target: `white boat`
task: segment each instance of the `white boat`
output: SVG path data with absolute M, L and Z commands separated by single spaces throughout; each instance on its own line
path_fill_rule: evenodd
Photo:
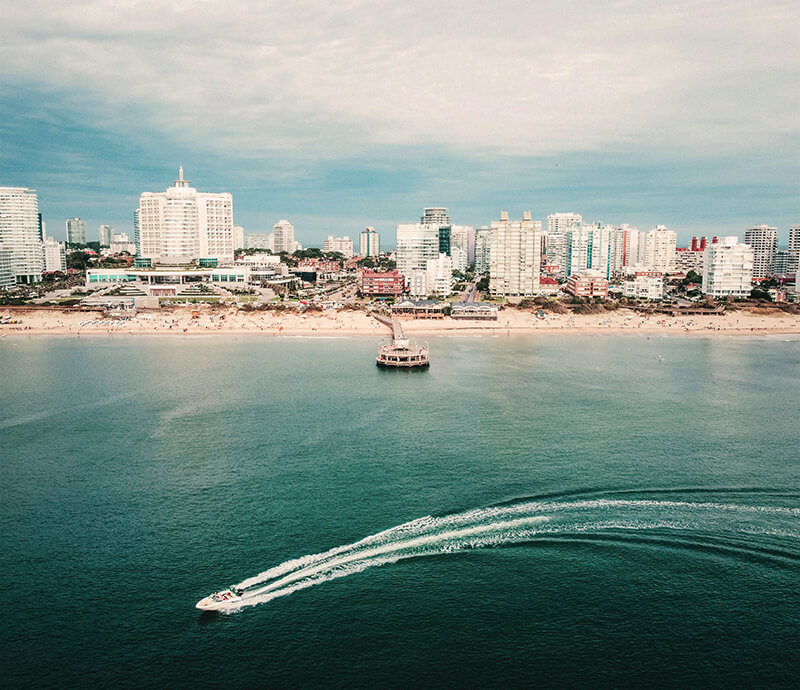
M 231 588 L 215 592 L 201 600 L 196 605 L 197 609 L 206 611 L 219 610 L 224 609 L 236 604 L 241 598 L 243 594 L 243 590 L 232 587 Z

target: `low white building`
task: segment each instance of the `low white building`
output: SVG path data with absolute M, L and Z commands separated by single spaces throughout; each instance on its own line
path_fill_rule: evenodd
M 701 293 L 717 297 L 749 297 L 752 287 L 754 251 L 750 245 L 739 243 L 737 236 L 719 237 L 716 242 L 707 244 L 704 253 L 704 266 Z
M 623 296 L 639 299 L 661 300 L 663 297 L 663 279 L 659 277 L 643 276 L 637 276 L 631 281 L 625 281 L 623 284 Z

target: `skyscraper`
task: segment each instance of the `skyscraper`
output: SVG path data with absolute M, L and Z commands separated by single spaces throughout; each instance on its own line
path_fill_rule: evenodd
M 797 275 L 800 262 L 800 224 L 789 226 L 789 239 L 788 248 L 789 254 L 787 264 L 787 271 L 789 275 Z
M 140 239 L 139 218 L 140 210 L 136 209 L 134 212 L 134 241 L 136 249 L 136 254 L 139 255 L 141 250 Z
M 38 198 L 35 190 L 18 187 L 0 187 L 0 246 L 7 254 L 5 271 L 10 270 L 15 283 L 33 283 L 41 280 L 44 264 L 44 248 L 42 240 L 41 218 L 38 207 Z
M 582 217 L 579 213 L 551 213 L 547 219 L 547 230 L 545 234 L 545 252 L 548 266 L 558 266 L 562 274 L 568 272 L 569 238 L 569 233 L 574 226 L 579 225 L 582 221 Z
M 398 224 L 397 229 L 397 242 L 396 259 L 398 271 L 406 277 L 407 281 L 411 279 L 413 269 L 425 271 L 428 260 L 439 258 L 439 229 L 438 225 L 415 223 L 417 224 Z
M 288 220 L 282 219 L 273 226 L 273 251 L 276 253 L 284 252 L 291 253 L 295 251 L 294 226 Z
M 452 225 L 450 231 L 451 256 L 453 248 L 458 248 L 465 252 L 466 256 L 466 264 L 471 264 L 475 262 L 475 249 L 476 235 L 475 230 L 472 226 L 460 225 Z
M 645 253 L 644 262 L 648 271 L 656 271 L 664 273 L 674 272 L 675 260 L 675 252 L 677 244 L 677 236 L 675 232 L 668 229 L 663 224 L 645 233 Z
M 144 192 L 140 197 L 139 214 L 140 255 L 155 262 L 188 263 L 202 258 L 233 259 L 233 234 L 232 195 L 228 193 L 212 193 L 200 192 L 189 186 L 190 181 L 184 180 L 181 166 L 178 179 L 173 181 L 174 186 L 161 193 Z
M 475 263 L 476 273 L 481 274 L 486 274 L 490 272 L 491 238 L 491 230 L 485 227 L 476 229 L 475 256 Z
M 374 227 L 369 226 L 360 233 L 360 239 L 359 256 L 364 257 L 377 257 L 380 253 L 380 241 L 379 234 Z
M 744 243 L 751 246 L 754 250 L 753 273 L 753 278 L 764 278 L 769 277 L 772 273 L 774 263 L 775 253 L 777 250 L 777 228 L 766 225 L 758 225 L 745 230 L 744 236 Z
M 571 276 L 588 269 L 599 271 L 602 276 L 607 279 L 610 275 L 611 257 L 611 240 L 612 226 L 600 223 L 582 223 L 572 226 L 568 233 L 569 241 L 567 263 L 568 270 L 566 275 Z
M 542 226 L 540 221 L 532 221 L 531 211 L 523 213 L 523 221 L 510 221 L 507 212 L 501 212 L 500 220 L 491 222 L 490 275 L 490 290 L 493 295 L 517 297 L 535 295 L 539 288 Z
M 86 244 L 86 222 L 77 217 L 66 220 L 66 229 L 67 245 Z
M 113 232 L 113 227 L 109 225 L 99 225 L 98 236 L 99 234 L 99 243 L 101 247 L 106 247 L 110 246 Z
M 242 226 L 233 226 L 233 241 L 234 251 L 236 250 L 245 248 L 244 229 Z

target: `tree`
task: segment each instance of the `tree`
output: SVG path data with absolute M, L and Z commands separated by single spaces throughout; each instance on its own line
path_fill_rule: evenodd
M 90 255 L 88 255 L 82 251 L 73 251 L 66 256 L 67 268 L 83 271 L 86 269 L 90 261 Z

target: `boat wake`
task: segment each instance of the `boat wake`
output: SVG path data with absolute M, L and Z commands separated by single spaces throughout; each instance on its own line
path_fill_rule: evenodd
M 560 499 L 528 499 L 436 517 L 425 516 L 372 535 L 354 543 L 287 561 L 239 583 L 236 587 L 245 590 L 242 598 L 223 611 L 229 613 L 276 599 L 315 585 L 402 560 L 505 545 L 529 543 L 542 539 L 606 538 L 631 542 L 634 532 L 648 534 L 671 546 L 702 547 L 736 557 L 758 558 L 797 565 L 800 561 L 800 508 L 715 502 L 703 502 L 672 500 L 595 498 L 566 500 Z

